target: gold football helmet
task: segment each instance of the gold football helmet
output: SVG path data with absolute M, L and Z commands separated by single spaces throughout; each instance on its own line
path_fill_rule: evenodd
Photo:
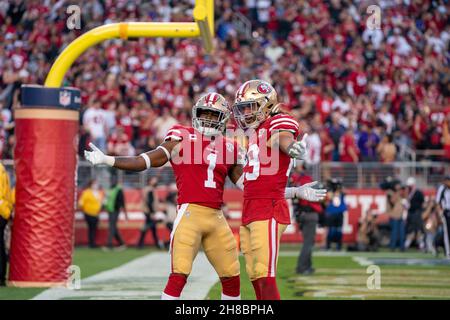
M 235 100 L 233 107 L 233 115 L 237 123 L 242 129 L 246 129 L 250 128 L 255 129 L 264 121 L 265 121 L 273 109 L 278 103 L 277 93 L 273 87 L 268 83 L 262 80 L 249 80 L 240 86 L 240 87 L 236 93 Z
M 201 97 L 194 105 L 192 111 L 192 126 L 206 136 L 211 136 L 221 134 L 225 131 L 227 123 L 231 114 L 228 103 L 222 95 L 215 93 L 209 93 Z

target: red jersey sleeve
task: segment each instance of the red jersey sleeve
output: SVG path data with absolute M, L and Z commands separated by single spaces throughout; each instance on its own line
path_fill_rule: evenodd
M 164 141 L 179 141 L 183 140 L 183 135 L 184 135 L 186 130 L 183 126 L 179 125 L 175 125 L 167 131 Z
M 299 129 L 299 125 L 298 123 L 292 116 L 284 114 L 280 114 L 273 117 L 270 122 L 269 127 L 269 135 L 270 135 L 277 131 L 286 131 L 291 132 L 294 136 L 295 140 L 297 138 L 300 133 Z

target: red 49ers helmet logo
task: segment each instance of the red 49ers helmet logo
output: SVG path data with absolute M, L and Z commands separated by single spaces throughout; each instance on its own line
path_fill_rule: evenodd
M 271 90 L 270 86 L 266 83 L 263 82 L 261 83 L 257 86 L 257 91 L 262 94 L 266 94 L 270 92 L 271 92 Z

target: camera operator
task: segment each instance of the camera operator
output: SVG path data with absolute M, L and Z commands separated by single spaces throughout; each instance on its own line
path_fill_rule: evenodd
M 315 270 L 312 266 L 312 253 L 315 242 L 316 230 L 319 219 L 319 215 L 323 213 L 323 207 L 322 203 L 316 202 L 312 202 L 301 199 L 295 199 L 293 204 L 294 208 L 295 217 L 303 236 L 303 245 L 297 262 L 296 273 L 306 275 L 313 274 Z M 304 172 L 304 167 L 301 165 L 296 168 L 296 172 L 291 176 L 291 179 L 295 185 L 303 185 L 313 181 L 312 177 L 308 175 Z M 316 186 L 322 188 L 324 186 Z
M 360 219 L 358 226 L 358 238 L 357 251 L 377 251 L 379 246 L 379 235 L 378 226 L 376 221 L 377 217 L 373 209 L 370 209 L 366 212 L 365 216 Z
M 390 176 L 380 185 L 381 189 L 385 190 L 387 195 L 386 200 L 386 213 L 389 217 L 390 221 L 390 226 L 391 230 L 390 237 L 390 248 L 392 252 L 398 247 L 401 251 L 405 251 L 405 231 L 404 214 L 405 208 L 402 199 L 402 187 L 399 180 L 393 180 Z
M 450 227 L 450 175 L 447 175 L 444 180 L 443 184 L 439 186 L 436 196 L 436 202 L 439 208 L 443 231 L 445 254 L 448 260 L 450 257 L 450 235 L 449 231 Z
M 342 183 L 339 179 L 333 178 L 335 179 L 328 180 L 329 199 L 325 209 L 326 223 L 328 230 L 326 242 L 326 246 L 327 250 L 331 249 L 331 245 L 334 241 L 337 244 L 336 249 L 339 251 L 342 247 L 342 231 L 344 215 L 348 209 L 345 203 L 345 195 L 342 191 Z

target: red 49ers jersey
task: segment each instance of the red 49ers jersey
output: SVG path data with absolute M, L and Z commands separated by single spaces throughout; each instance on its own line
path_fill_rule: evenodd
M 173 156 L 170 161 L 174 171 L 178 193 L 178 204 L 189 203 L 193 203 L 217 209 L 221 207 L 223 203 L 223 193 L 225 181 L 229 170 L 237 161 L 238 151 L 237 143 L 226 138 L 221 135 L 213 138 L 204 136 L 194 128 L 176 125 L 166 133 L 165 141 L 171 140 L 180 141 L 180 148 L 178 154 Z
M 261 220 L 269 218 L 277 214 L 267 210 L 252 210 L 256 207 L 248 203 L 255 199 L 270 199 L 276 201 L 285 199 L 285 190 L 291 166 L 291 158 L 278 148 L 270 148 L 268 142 L 273 134 L 280 131 L 287 131 L 292 133 L 296 140 L 299 134 L 299 125 L 291 116 L 284 114 L 279 114 L 269 118 L 264 122 L 249 136 L 249 140 L 246 163 L 244 167 L 244 202 L 243 219 L 244 224 L 257 220 Z M 285 217 L 286 213 L 282 213 L 283 217 L 274 217 L 281 223 L 289 223 L 289 216 Z

